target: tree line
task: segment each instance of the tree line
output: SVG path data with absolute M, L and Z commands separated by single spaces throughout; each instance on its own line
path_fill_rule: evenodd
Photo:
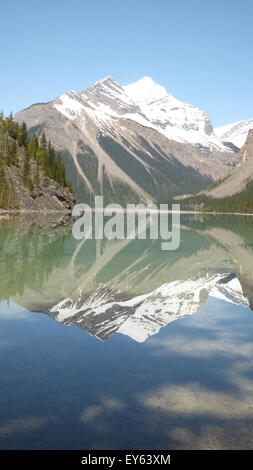
M 237 213 L 253 213 L 253 181 L 251 177 L 245 182 L 245 186 L 242 191 L 231 196 L 226 197 L 222 198 L 215 198 L 202 194 L 194 195 L 184 199 L 176 201 L 176 200 L 169 202 L 173 203 L 179 203 L 181 206 L 181 210 L 199 211 L 208 212 L 214 212 Z

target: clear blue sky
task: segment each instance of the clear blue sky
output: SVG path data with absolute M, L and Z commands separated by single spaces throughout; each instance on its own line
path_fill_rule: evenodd
M 1 2 L 0 13 L 1 56 L 0 87 L 0 109 L 7 113 L 11 110 L 15 112 L 35 102 L 50 101 L 66 91 L 84 89 L 105 76 L 111 75 L 121 84 L 127 84 L 145 76 L 150 76 L 178 98 L 200 107 L 210 115 L 215 126 L 253 117 L 253 29 L 252 25 L 253 11 L 253 0 L 127 0 L 123 1 L 109 0 L 14 0 Z

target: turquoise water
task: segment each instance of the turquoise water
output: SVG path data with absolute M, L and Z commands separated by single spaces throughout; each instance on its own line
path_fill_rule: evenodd
M 185 217 L 183 221 L 181 248 L 175 252 L 161 252 L 159 241 L 142 240 L 101 242 L 72 240 L 70 221 L 26 217 L 0 221 L 0 296 L 0 449 L 217 449 L 252 448 L 253 412 L 253 376 L 252 365 L 253 315 L 250 307 L 253 281 L 252 219 L 225 216 Z

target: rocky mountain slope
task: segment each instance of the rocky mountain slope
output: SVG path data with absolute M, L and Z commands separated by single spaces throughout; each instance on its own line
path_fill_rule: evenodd
M 253 118 L 248 120 L 244 120 L 240 121 L 227 125 L 219 127 L 214 129 L 215 133 L 221 141 L 226 143 L 230 142 L 240 149 L 242 148 L 245 143 L 248 133 L 253 127 Z
M 145 78 L 131 85 L 122 87 L 109 76 L 89 88 L 78 93 L 73 91 L 65 94 L 50 103 L 36 104 L 18 113 L 14 118 L 19 122 L 25 121 L 31 134 L 41 135 L 44 131 L 61 155 L 66 167 L 67 177 L 72 183 L 77 199 L 91 202 L 96 194 L 104 194 L 106 202 L 126 202 L 164 200 L 175 195 L 198 192 L 212 182 L 227 175 L 234 163 L 234 154 L 219 139 L 214 133 L 209 117 L 196 107 L 178 101 L 163 88 L 149 78 Z
M 248 184 L 252 184 L 253 180 L 253 129 L 249 131 L 249 132 L 245 143 L 240 152 L 239 157 L 239 162 L 232 172 L 230 176 L 223 182 L 215 187 L 210 191 L 206 194 L 215 198 L 223 198 L 232 196 L 241 192 L 246 188 Z
M 70 210 L 76 200 L 69 189 L 65 179 L 65 172 L 63 164 L 55 154 L 53 148 L 50 143 L 44 139 L 42 144 L 35 138 L 31 140 L 28 139 L 25 125 L 18 125 L 11 119 L 5 119 L 0 116 L 0 209 L 13 210 L 52 211 L 66 211 Z

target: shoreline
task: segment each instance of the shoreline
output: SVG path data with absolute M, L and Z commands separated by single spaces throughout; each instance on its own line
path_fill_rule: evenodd
M 37 210 L 31 210 L 27 209 L 16 210 L 0 209 L 0 217 L 3 215 L 16 215 L 35 214 L 39 215 L 56 214 L 67 215 L 72 214 L 72 210 L 68 210 L 64 211 L 60 210 L 47 210 L 43 211 Z M 200 215 L 229 215 L 244 216 L 248 216 L 252 217 L 253 213 L 229 212 L 225 212 L 193 211 L 189 211 L 183 210 L 177 211 L 167 210 L 169 211 L 163 210 L 151 210 L 146 212 L 155 213 L 157 212 L 162 213 L 166 213 L 170 214 L 174 213 Z M 97 208 L 91 208 L 92 212 L 102 212 Z M 114 212 L 122 212 L 122 209 L 113 211 Z M 127 209 L 123 208 L 122 208 L 125 213 Z M 128 211 L 131 212 L 142 212 L 140 211 Z
M 8 209 L 0 209 L 0 215 L 5 214 L 27 214 L 31 213 L 40 214 L 51 214 L 55 213 L 60 214 L 69 214 L 73 211 L 67 210 L 66 211 L 60 210 L 35 210 L 29 209 L 25 210 L 21 209 L 22 210 L 12 209 L 14 210 Z

